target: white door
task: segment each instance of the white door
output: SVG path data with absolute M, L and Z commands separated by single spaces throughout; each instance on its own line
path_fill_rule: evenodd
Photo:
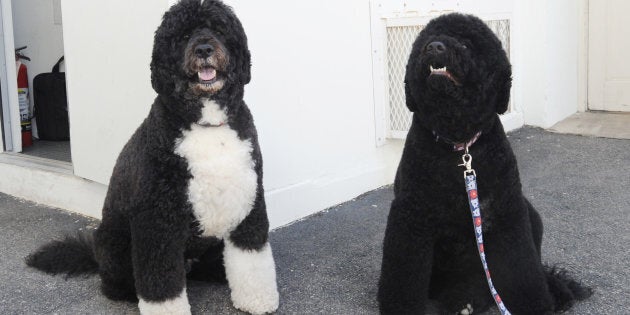
M 589 3 L 589 18 L 588 93 L 588 106 L 590 110 L 621 111 L 630 112 L 630 25 L 627 18 L 627 14 L 630 10 L 630 0 L 608 0 L 604 1 L 592 0 Z
M 2 120 L 2 136 L 0 141 L 4 146 L 4 150 L 8 151 L 19 152 L 22 150 L 20 117 L 17 90 L 17 79 L 14 49 L 13 26 L 11 4 L 11 0 L 0 0 L 0 50 L 1 48 L 0 57 L 1 100 Z M 0 145 L 0 152 L 2 152 L 3 147 Z

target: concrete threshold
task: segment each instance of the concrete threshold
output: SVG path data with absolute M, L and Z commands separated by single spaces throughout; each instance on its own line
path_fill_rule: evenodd
M 40 204 L 63 209 L 89 216 L 99 218 L 103 201 L 105 197 L 107 186 L 74 175 L 72 164 L 68 162 L 59 161 L 19 154 L 9 153 L 0 153 L 0 191 L 19 198 L 23 198 Z
M 575 114 L 549 128 L 549 131 L 557 133 L 570 134 L 608 138 L 621 139 L 630 139 L 630 113 L 592 111 L 594 112 L 583 112 Z

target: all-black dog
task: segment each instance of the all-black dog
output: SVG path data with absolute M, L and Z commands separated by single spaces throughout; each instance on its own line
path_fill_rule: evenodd
M 406 70 L 405 87 L 407 107 L 413 112 L 413 119 L 395 181 L 395 198 L 392 203 L 385 235 L 382 268 L 378 294 L 381 312 L 388 314 L 423 314 L 428 298 L 435 299 L 444 313 L 468 314 L 489 308 L 493 302 L 478 253 L 464 181 L 462 162 L 463 149 L 467 148 L 474 159 L 472 166 L 476 171 L 483 224 L 485 253 L 494 284 L 507 308 L 514 314 L 545 314 L 569 308 L 575 300 L 586 298 L 592 292 L 566 276 L 565 272 L 544 267 L 541 263 L 541 243 L 543 228 L 540 216 L 523 195 L 516 161 L 497 114 L 504 113 L 507 109 L 511 84 L 511 66 L 499 40 L 481 20 L 471 15 L 449 14 L 434 19 L 423 29 L 414 43 Z
M 138 300 L 142 314 L 190 314 L 190 308 L 186 294 L 186 278 L 228 281 L 234 306 L 250 313 L 260 314 L 276 310 L 278 303 L 274 263 L 268 239 L 268 225 L 262 180 L 262 160 L 252 115 L 243 100 L 244 87 L 250 80 L 250 55 L 245 34 L 241 24 L 230 8 L 215 0 L 182 0 L 164 15 L 162 23 L 156 32 L 151 64 L 152 86 L 158 94 L 146 119 L 133 135 L 120 154 L 114 169 L 103 209 L 103 219 L 96 233 L 49 243 L 27 258 L 27 264 L 50 273 L 66 273 L 71 275 L 98 272 L 102 280 L 102 292 L 111 299 Z

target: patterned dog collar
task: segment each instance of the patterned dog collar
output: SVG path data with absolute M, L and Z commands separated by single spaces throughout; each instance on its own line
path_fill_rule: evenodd
M 442 139 L 442 141 L 452 145 L 453 147 L 453 151 L 457 152 L 458 151 L 462 151 L 474 144 L 478 139 L 481 135 L 482 132 L 480 131 L 473 136 L 470 140 L 466 142 L 456 143 L 446 138 L 442 137 L 441 137 L 434 131 L 432 131 L 432 132 L 436 139 L 436 142 Z

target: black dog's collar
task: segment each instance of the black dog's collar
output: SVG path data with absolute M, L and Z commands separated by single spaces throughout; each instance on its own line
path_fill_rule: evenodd
M 435 141 L 437 142 L 440 140 L 447 143 L 447 144 L 452 145 L 453 151 L 462 151 L 474 144 L 478 139 L 481 135 L 482 132 L 480 131 L 473 136 L 469 141 L 465 142 L 458 142 L 460 143 L 454 142 L 444 137 L 440 137 L 435 131 L 431 131 L 435 137 Z

